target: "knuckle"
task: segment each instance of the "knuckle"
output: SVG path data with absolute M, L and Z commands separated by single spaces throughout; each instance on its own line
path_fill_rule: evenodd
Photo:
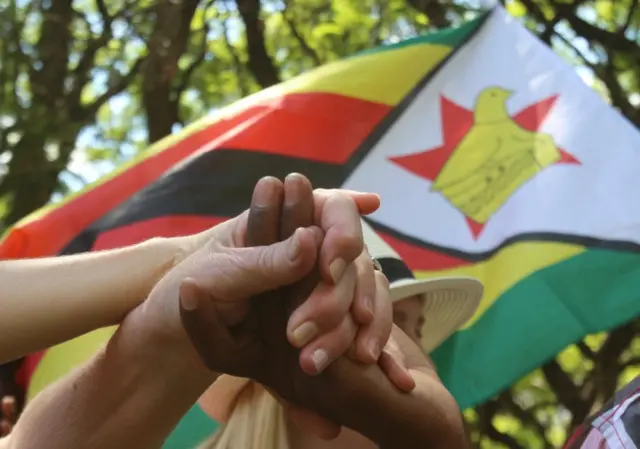
M 374 265 L 371 259 L 366 252 L 363 251 L 359 257 L 354 262 L 357 269 L 358 275 L 358 282 L 364 284 L 369 289 L 375 289 L 375 278 L 374 274 L 375 270 Z
M 364 243 L 363 242 L 361 233 L 352 226 L 342 226 L 334 236 L 336 246 L 340 247 L 347 258 L 352 261 L 356 260 L 361 255 Z
M 255 252 L 255 265 L 259 268 L 263 268 L 268 270 L 275 266 L 274 253 L 270 248 L 261 248 Z M 259 272 L 263 272 L 260 269 Z
M 319 299 L 316 303 L 313 313 L 319 322 L 326 327 L 337 323 L 342 316 L 346 313 L 343 309 L 341 298 L 334 294 L 327 294 L 317 299 Z
M 338 341 L 347 347 L 351 346 L 351 345 L 355 338 L 357 333 L 357 327 L 354 321 L 350 315 L 346 315 L 340 325 L 338 333 L 339 337 Z
M 333 189 L 317 188 L 313 190 L 314 196 L 323 197 L 327 197 L 325 196 L 329 195 L 332 190 Z
M 382 272 L 378 271 L 374 271 L 374 274 L 376 286 L 376 291 L 380 288 L 384 290 L 386 290 L 387 295 L 386 296 L 388 297 L 389 286 L 389 282 L 387 278 Z
M 317 319 L 318 324 L 326 328 L 336 326 L 347 315 L 351 305 L 353 296 L 353 292 L 349 294 L 341 289 L 332 287 L 323 291 L 318 291 L 310 298 L 309 311 Z
M 353 346 L 357 331 L 355 324 L 350 317 L 345 317 L 341 323 L 329 334 L 325 338 L 321 345 L 322 347 L 326 349 L 329 354 L 331 359 L 334 359 L 341 356 L 351 349 Z

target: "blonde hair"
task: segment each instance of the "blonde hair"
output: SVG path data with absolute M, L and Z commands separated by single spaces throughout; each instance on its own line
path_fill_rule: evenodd
M 274 397 L 260 385 L 254 382 L 249 382 L 238 395 L 234 404 L 227 423 L 220 428 L 213 436 L 202 444 L 198 449 L 290 449 L 284 409 Z

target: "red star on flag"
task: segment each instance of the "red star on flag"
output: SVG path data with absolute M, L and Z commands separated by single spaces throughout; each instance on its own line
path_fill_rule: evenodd
M 470 130 L 473 125 L 473 111 L 461 106 L 441 95 L 441 117 L 443 141 L 443 145 L 422 152 L 388 158 L 393 162 L 408 171 L 420 177 L 430 181 L 434 181 L 455 149 L 463 138 Z M 514 121 L 526 130 L 537 132 L 558 99 L 557 94 L 533 104 L 513 115 Z M 479 223 L 468 217 L 465 218 L 475 239 L 480 235 L 486 223 Z M 561 158 L 556 164 L 581 164 L 574 156 L 559 147 Z

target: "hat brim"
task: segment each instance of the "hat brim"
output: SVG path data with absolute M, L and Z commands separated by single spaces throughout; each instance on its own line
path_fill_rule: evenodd
M 390 295 L 393 303 L 414 296 L 421 296 L 425 299 L 423 313 L 424 319 L 424 326 L 422 330 L 422 348 L 425 352 L 429 353 L 467 322 L 474 314 L 478 307 L 482 298 L 484 290 L 482 283 L 475 278 L 467 277 L 451 277 L 447 278 L 415 279 L 404 279 L 390 284 Z

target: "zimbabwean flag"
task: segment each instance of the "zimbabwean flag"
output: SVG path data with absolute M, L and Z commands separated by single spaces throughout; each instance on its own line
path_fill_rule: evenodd
M 0 258 L 48 256 L 124 246 L 155 236 L 171 236 L 197 232 L 237 214 L 249 204 L 253 184 L 264 175 L 284 176 L 293 171 L 306 174 L 317 187 L 339 187 L 378 192 L 383 205 L 369 220 L 421 278 L 463 273 L 483 280 L 486 294 L 474 319 L 432 354 L 444 381 L 463 409 L 484 401 L 577 339 L 618 325 L 640 314 L 640 203 L 633 195 L 640 190 L 640 134 L 586 86 L 571 68 L 500 8 L 462 26 L 372 50 L 325 66 L 247 98 L 152 146 L 142 157 L 69 200 L 36 213 L 18 224 L 0 245 Z M 91 355 L 114 331 L 104 328 L 29 358 L 25 371 L 30 397 Z M 165 447 L 193 447 L 215 427 L 196 406 L 182 421 Z

